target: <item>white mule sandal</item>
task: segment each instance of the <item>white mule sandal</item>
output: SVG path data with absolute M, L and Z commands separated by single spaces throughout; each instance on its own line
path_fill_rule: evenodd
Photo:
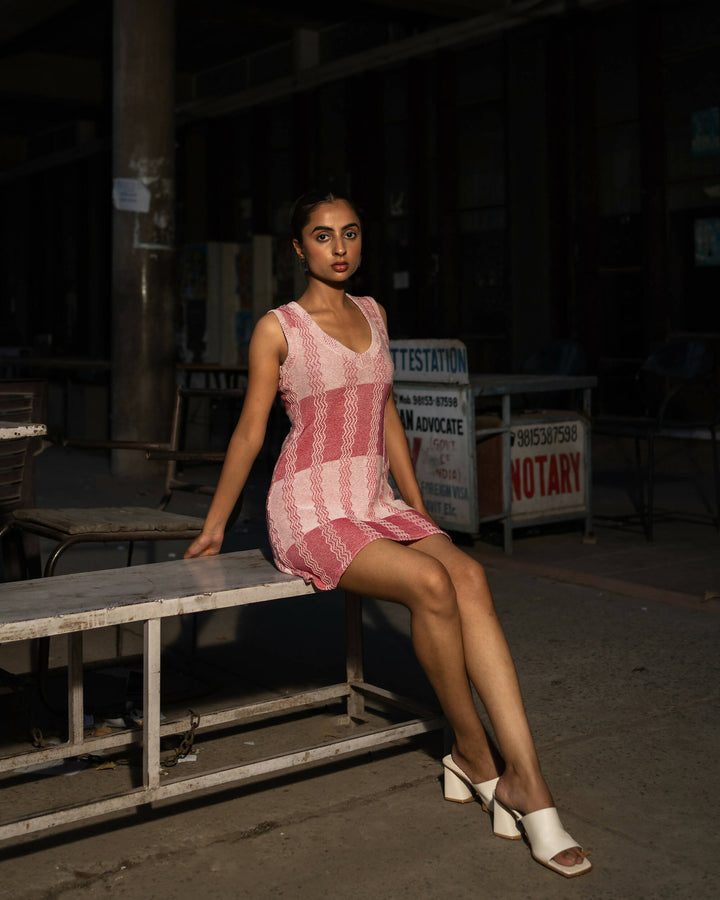
M 552 858 L 563 851 L 580 846 L 563 827 L 556 807 L 542 809 L 523 815 L 515 810 L 510 810 L 494 797 L 494 807 L 502 809 L 518 823 L 524 831 L 534 859 L 539 863 L 565 877 L 575 877 L 591 870 L 592 863 L 586 858 L 580 863 L 570 866 L 563 865 Z
M 468 776 L 460 769 L 454 761 L 450 753 L 442 759 L 444 774 L 444 797 L 447 801 L 462 803 L 472 802 L 475 795 L 480 798 L 484 810 L 492 815 L 494 835 L 515 841 L 521 837 L 515 818 L 507 808 L 495 802 L 494 795 L 495 788 L 499 779 L 495 778 L 481 783 L 472 783 Z

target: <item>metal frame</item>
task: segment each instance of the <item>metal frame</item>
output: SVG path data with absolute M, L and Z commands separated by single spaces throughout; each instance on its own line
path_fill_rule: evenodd
M 64 440 L 63 445 L 72 447 L 136 451 L 144 451 L 149 458 L 166 460 L 167 464 L 164 494 L 157 508 L 132 507 L 123 509 L 37 509 L 31 504 L 22 504 L 13 511 L 13 518 L 4 528 L 53 540 L 55 545 L 48 555 L 43 572 L 46 577 L 53 576 L 60 557 L 69 549 L 81 543 L 105 543 L 120 540 L 128 543 L 127 565 L 131 565 L 134 543 L 141 541 L 193 540 L 202 529 L 202 518 L 171 513 L 166 510 L 175 490 L 213 496 L 216 485 L 196 484 L 178 476 L 178 462 L 223 462 L 224 453 L 197 451 L 187 452 L 181 449 L 187 411 L 187 401 L 193 398 L 220 398 L 238 401 L 245 397 L 245 389 L 189 388 L 178 386 L 175 395 L 169 443 L 117 440 Z
M 346 593 L 346 681 L 274 700 L 246 704 L 202 715 L 201 730 L 216 728 L 234 722 L 255 721 L 345 698 L 350 721 L 362 721 L 367 697 L 382 705 L 406 710 L 409 719 L 354 736 L 192 776 L 164 778 L 160 784 L 160 738 L 181 733 L 189 728 L 188 717 L 161 724 L 160 704 L 161 618 L 315 593 L 299 578 L 282 574 L 255 549 L 196 560 L 184 560 L 105 571 L 0 585 L 0 643 L 64 633 L 68 635 L 68 741 L 62 745 L 0 758 L 0 772 L 13 772 L 30 765 L 143 742 L 143 786 L 93 801 L 62 807 L 0 824 L 0 840 L 31 833 L 210 788 L 285 771 L 317 761 L 334 759 L 446 727 L 442 714 L 422 708 L 413 701 L 364 681 L 362 649 L 362 598 Z M 143 726 L 139 729 L 85 739 L 83 735 L 83 631 L 128 622 L 143 622 Z

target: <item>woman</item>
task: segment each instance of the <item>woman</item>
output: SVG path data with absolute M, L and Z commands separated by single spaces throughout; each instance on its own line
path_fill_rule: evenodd
M 415 477 L 404 430 L 392 396 L 392 371 L 384 311 L 371 299 L 346 295 L 345 284 L 361 264 L 361 228 L 358 213 L 349 201 L 330 194 L 306 194 L 297 201 L 292 213 L 293 245 L 308 274 L 307 288 L 299 300 L 271 311 L 258 322 L 250 344 L 248 389 L 243 409 L 229 445 L 223 470 L 201 534 L 190 546 L 185 557 L 219 554 L 227 521 L 263 442 L 269 413 L 279 386 L 292 426 L 277 463 L 267 501 L 268 528 L 276 564 L 281 570 L 299 575 L 322 591 L 338 586 L 352 592 L 401 603 L 410 610 L 413 646 L 455 734 L 452 751 L 443 761 L 446 799 L 464 803 L 477 794 L 492 814 L 495 834 L 512 839 L 526 834 L 535 860 L 569 878 L 592 868 L 581 849 L 563 829 L 541 772 L 526 717 L 514 665 L 496 614 L 482 566 L 457 548 L 429 517 Z M 506 763 L 500 774 L 472 698 L 468 676 L 486 708 Z M 395 500 L 388 483 L 388 468 L 403 499 Z

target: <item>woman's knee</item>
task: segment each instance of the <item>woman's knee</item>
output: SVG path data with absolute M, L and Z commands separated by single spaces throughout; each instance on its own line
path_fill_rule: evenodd
M 483 607 L 489 612 L 494 612 L 494 604 L 484 567 L 471 557 L 467 556 L 459 570 L 453 575 L 457 589 L 459 603 L 468 602 L 477 608 L 478 604 Z
M 483 566 L 478 561 L 468 556 L 462 576 L 465 581 L 472 585 L 475 590 L 480 591 L 487 591 L 489 594 L 489 587 L 486 572 Z
M 448 571 L 443 564 L 436 560 L 429 558 L 418 567 L 413 579 L 412 589 L 414 609 L 442 616 L 456 616 L 458 611 L 456 590 L 451 577 Z

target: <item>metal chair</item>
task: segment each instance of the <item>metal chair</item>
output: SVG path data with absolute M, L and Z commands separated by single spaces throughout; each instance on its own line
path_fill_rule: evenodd
M 636 399 L 638 410 L 637 415 L 605 416 L 595 418 L 592 425 L 594 433 L 634 438 L 638 480 L 638 511 L 648 540 L 653 540 L 655 508 L 655 445 L 658 438 L 688 440 L 709 439 L 711 443 L 715 505 L 715 525 L 720 529 L 720 468 L 718 459 L 717 432 L 720 419 L 720 398 L 715 380 L 715 361 L 706 343 L 696 338 L 667 342 L 648 357 L 635 375 Z M 683 401 L 694 390 L 704 407 L 703 414 L 688 414 Z M 647 445 L 646 457 L 643 463 L 642 442 Z
M 167 459 L 165 491 L 159 507 L 46 508 L 24 507 L 12 509 L 10 519 L 0 530 L 0 537 L 11 528 L 57 542 L 44 567 L 44 576 L 52 576 L 59 559 L 65 551 L 77 544 L 91 542 L 128 541 L 127 565 L 131 565 L 133 545 L 139 541 L 192 540 L 200 533 L 203 523 L 201 518 L 169 512 L 166 508 L 176 491 L 187 491 L 198 494 L 213 495 L 216 486 L 189 480 L 183 474 L 179 464 L 221 462 L 225 456 L 223 452 L 189 451 L 183 448 L 188 400 L 195 398 L 205 398 L 212 402 L 224 398 L 240 403 L 244 397 L 244 389 L 200 389 L 177 387 L 176 398 L 169 443 L 122 441 L 63 441 L 66 446 L 116 449 L 145 451 L 149 457 Z M 240 509 L 239 500 L 235 513 Z

